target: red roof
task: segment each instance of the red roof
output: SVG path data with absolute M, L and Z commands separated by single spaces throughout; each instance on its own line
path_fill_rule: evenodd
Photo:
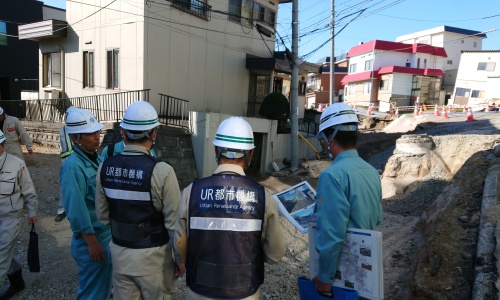
M 378 74 L 399 73 L 403 73 L 416 75 L 431 76 L 445 76 L 444 72 L 442 70 L 438 69 L 423 69 L 406 67 L 396 66 L 386 66 L 379 69 Z
M 360 81 L 370 79 L 372 78 L 372 71 L 366 71 L 364 72 L 346 75 L 342 80 L 340 84 L 345 85 L 352 82 Z M 373 73 L 373 78 L 378 78 L 378 73 L 379 72 L 375 71 Z
M 447 57 L 446 51 L 441 47 L 437 47 L 425 44 L 408 44 L 396 42 L 378 40 L 374 40 L 351 48 L 346 57 L 351 57 L 362 54 L 371 52 L 375 50 L 391 51 L 407 53 L 425 53 L 438 56 Z

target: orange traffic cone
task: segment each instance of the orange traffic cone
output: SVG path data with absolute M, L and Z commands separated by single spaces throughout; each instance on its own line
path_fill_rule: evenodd
M 438 106 L 436 103 L 434 111 L 434 116 L 440 116 L 439 109 L 438 110 Z
M 448 113 L 451 113 L 451 106 L 448 106 Z
M 422 111 L 422 107 L 420 107 L 419 112 L 420 117 L 423 113 Z
M 418 116 L 419 110 L 418 111 L 418 107 L 419 106 L 415 105 L 414 112 L 414 116 Z
M 372 106 L 370 105 L 367 110 L 367 115 L 372 115 Z
M 394 115 L 394 111 L 392 107 L 392 104 L 390 107 L 390 112 L 389 110 L 390 115 Z
M 469 106 L 468 111 L 467 118 L 466 122 L 470 122 L 475 121 L 475 120 L 473 116 L 471 108 Z
M 463 113 L 466 113 L 467 112 L 467 108 L 464 104 L 463 109 Z
M 446 107 L 447 106 L 443 105 L 442 114 L 442 118 L 445 119 L 449 119 L 446 109 Z

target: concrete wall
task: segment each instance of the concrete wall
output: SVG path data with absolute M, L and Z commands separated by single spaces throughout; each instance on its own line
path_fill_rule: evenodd
M 230 117 L 230 115 L 216 113 L 196 112 L 190 111 L 190 127 L 193 149 L 198 173 L 200 177 L 205 177 L 211 175 L 217 166 L 215 159 L 214 147 L 212 143 L 219 125 L 224 120 Z M 263 175 L 266 172 L 273 171 L 271 163 L 275 160 L 283 160 L 283 158 L 290 159 L 290 134 L 277 134 L 277 121 L 264 119 L 252 118 L 244 118 L 251 124 L 254 133 L 262 133 L 262 146 L 260 171 Z M 306 158 L 314 158 L 314 151 L 309 148 L 304 142 L 299 141 L 299 159 Z M 320 145 L 314 137 L 308 137 L 308 139 L 318 150 Z
M 159 158 L 167 162 L 174 168 L 179 185 L 182 189 L 198 178 L 198 175 L 194 159 L 193 146 L 191 143 L 191 136 L 184 129 L 161 126 L 159 132 L 154 148 Z M 33 142 L 60 149 L 59 129 L 65 124 L 59 123 L 39 122 L 21 121 L 31 138 Z M 107 145 L 121 140 L 119 123 L 105 123 L 104 134 L 101 135 L 101 145 L 99 152 Z

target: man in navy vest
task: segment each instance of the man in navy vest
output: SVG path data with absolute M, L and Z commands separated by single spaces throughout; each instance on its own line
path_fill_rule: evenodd
M 112 240 L 109 245 L 113 264 L 113 299 L 171 299 L 175 283 L 175 269 L 170 241 L 173 237 L 180 197 L 180 191 L 177 179 L 172 167 L 151 155 L 151 149 L 157 136 L 158 116 L 153 106 L 146 102 L 139 101 L 131 104 L 125 112 L 121 125 L 125 143 L 124 151 L 120 154 L 107 158 L 99 168 L 97 178 L 96 213 L 99 220 L 105 224 L 111 224 Z
M 249 163 L 254 152 L 253 132 L 248 122 L 239 117 L 230 117 L 220 124 L 213 142 L 215 147 L 216 159 L 219 165 L 212 176 L 194 182 L 183 191 L 174 241 L 178 277 L 186 271 L 186 299 L 260 299 L 260 286 L 264 280 L 264 262 L 275 263 L 281 261 L 286 249 L 285 242 L 281 229 L 276 203 L 261 185 L 245 176 L 244 169 Z

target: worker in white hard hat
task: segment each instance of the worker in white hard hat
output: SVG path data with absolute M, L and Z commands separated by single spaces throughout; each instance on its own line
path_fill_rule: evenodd
M 16 156 L 22 160 L 24 160 L 23 153 L 21 147 L 21 143 L 24 144 L 29 154 L 33 154 L 32 146 L 32 142 L 26 130 L 19 120 L 15 117 L 6 114 L 3 108 L 0 107 L 0 128 L 3 132 L 6 140 L 4 144 L 4 150 L 13 155 Z
M 33 224 L 37 221 L 36 212 L 38 204 L 37 197 L 34 186 L 32 182 L 24 161 L 5 151 L 4 147 L 6 139 L 2 131 L 0 131 L 0 299 L 8 299 L 21 290 L 24 289 L 25 285 L 22 275 L 22 270 L 20 262 L 14 253 L 15 248 L 18 242 L 21 224 L 21 219 L 24 215 L 23 208 L 27 206 L 28 223 Z
M 111 224 L 112 234 L 110 248 L 113 265 L 113 299 L 172 299 L 175 288 L 175 268 L 173 257 L 172 243 L 180 198 L 180 189 L 174 169 L 165 162 L 152 156 L 151 149 L 158 135 L 159 120 L 155 108 L 147 102 L 137 101 L 127 107 L 120 125 L 125 146 L 123 153 L 107 158 L 100 167 L 97 176 L 96 213 L 99 220 L 105 224 Z
M 260 299 L 260 287 L 264 280 L 264 262 L 272 264 L 280 261 L 285 253 L 286 245 L 282 232 L 276 203 L 264 187 L 246 176 L 244 170 L 251 160 L 255 148 L 252 128 L 249 123 L 240 117 L 230 117 L 222 122 L 217 131 L 213 142 L 218 166 L 213 175 L 196 181 L 186 188 L 182 194 L 179 216 L 176 227 L 175 248 L 178 276 L 186 272 L 186 299 Z
M 319 273 L 313 280 L 318 291 L 324 293 L 331 293 L 333 283 L 337 269 L 337 265 L 347 228 L 355 228 L 373 230 L 382 221 L 381 190 L 381 184 L 378 172 L 369 164 L 358 156 L 357 150 L 358 126 L 359 122 L 355 113 L 349 105 L 342 103 L 335 103 L 326 108 L 322 114 L 320 120 L 319 132 L 316 137 L 322 144 L 324 150 L 333 160 L 332 164 L 321 173 L 318 181 L 316 198 L 317 220 L 317 229 L 315 247 L 319 255 Z
M 71 253 L 77 264 L 78 270 L 79 285 L 77 299 L 90 299 L 105 300 L 109 293 L 112 271 L 112 265 L 108 245 L 111 239 L 111 228 L 97 220 L 95 209 L 96 176 L 98 167 L 102 161 L 96 152 L 100 144 L 100 131 L 103 127 L 89 110 L 75 109 L 68 113 L 66 119 L 66 131 L 69 135 L 74 146 L 73 151 L 67 159 L 61 169 L 60 178 L 64 208 L 73 233 L 71 241 Z
M 66 130 L 66 126 L 62 126 L 60 129 L 60 145 L 61 151 L 60 155 L 61 159 L 61 168 L 69 156 L 73 151 L 73 145 L 69 136 Z M 57 214 L 55 218 L 55 222 L 59 222 L 63 220 L 66 216 L 63 203 L 62 196 L 62 189 L 61 187 L 60 197 L 58 205 Z M 70 111 L 77 109 L 76 107 L 70 106 L 66 111 L 66 117 Z

